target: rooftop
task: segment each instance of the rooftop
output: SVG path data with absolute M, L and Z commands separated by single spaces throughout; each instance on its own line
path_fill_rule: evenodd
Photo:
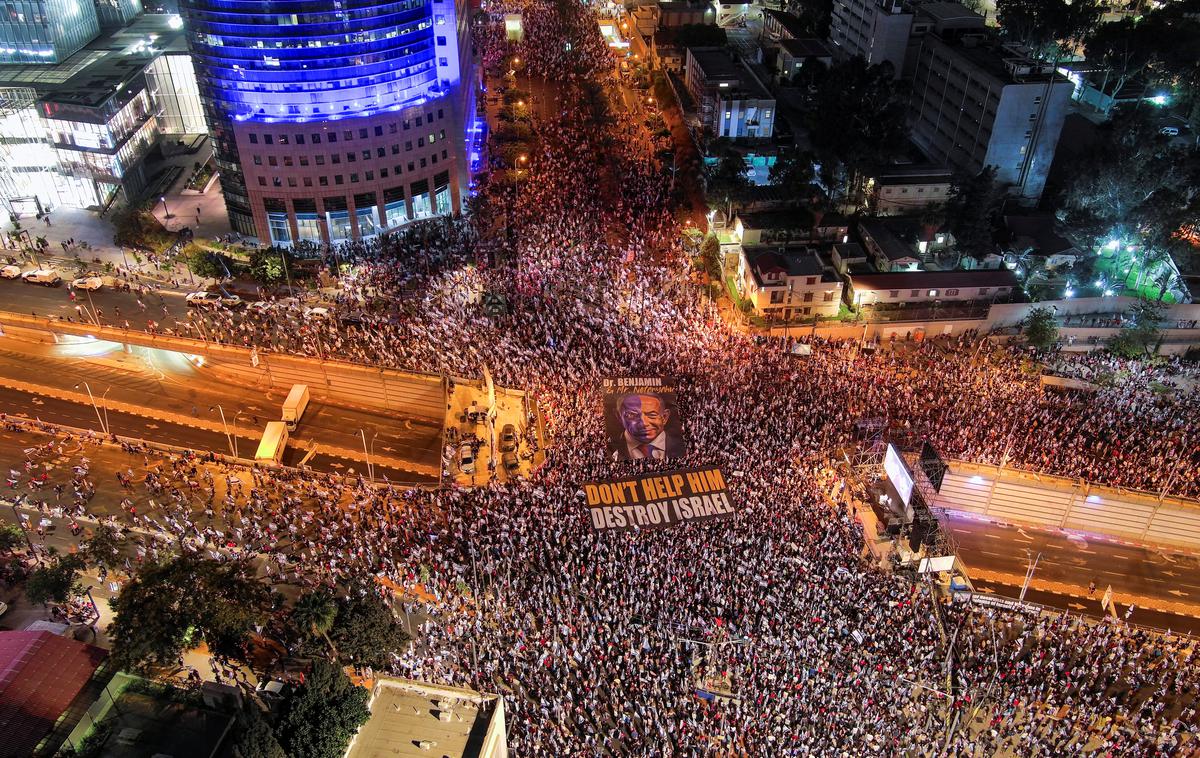
M 864 219 L 859 222 L 859 231 L 862 236 L 867 237 L 877 245 L 886 259 L 892 261 L 917 258 L 917 252 L 909 243 L 902 239 L 903 231 L 898 229 L 892 224 L 882 219 Z
M 161 14 L 146 14 L 138 17 L 127 27 L 105 33 L 58 65 L 0 65 L 0 86 L 34 88 L 42 101 L 98 108 L 143 72 L 145 68 L 157 55 L 166 50 L 182 50 L 182 29 L 172 27 L 173 16 Z
M 0 631 L 0 736 L 0 754 L 15 756 L 32 755 L 39 742 L 49 734 L 57 721 L 84 687 L 107 656 L 107 651 L 46 631 Z
M 498 697 L 453 687 L 432 685 L 401 679 L 377 677 L 370 704 L 371 717 L 360 729 L 344 758 L 427 758 L 431 755 L 459 758 L 488 758 L 492 753 L 486 736 L 496 721 L 503 737 L 503 710 Z
M 944 183 L 952 181 L 953 175 L 949 169 L 943 166 L 927 164 L 925 165 L 894 165 L 882 167 L 876 170 L 874 180 L 876 185 L 892 185 L 926 183 Z
M 1010 44 L 1002 44 L 997 38 L 987 35 L 972 33 L 939 36 L 931 35 L 926 37 L 926 42 L 944 46 L 956 57 L 1005 84 L 1019 84 L 1042 83 L 1054 80 L 1069 85 L 1068 79 L 1053 70 L 1052 64 L 1035 62 L 1019 49 Z
M 936 288 L 953 287 L 1017 287 L 1017 279 L 1011 271 L 1002 268 L 991 270 L 917 271 L 910 272 L 851 274 L 853 288 L 860 290 L 880 290 L 930 287 Z
M 793 38 L 781 40 L 780 47 L 790 55 L 796 58 L 831 57 L 835 54 L 832 48 L 825 40 L 813 38 Z
M 1051 213 L 1034 213 L 1036 214 L 1012 215 L 1004 215 L 1004 224 L 1008 234 L 1008 240 L 1011 245 L 1026 248 L 1032 248 L 1037 254 L 1047 256 L 1058 254 L 1082 254 L 1070 240 L 1058 233 L 1056 220 Z
M 953 23 L 958 29 L 965 25 L 983 27 L 985 23 L 984 17 L 959 3 L 953 2 L 938 1 L 936 2 L 924 2 L 918 5 L 917 9 L 920 14 L 929 18 L 939 24 Z
M 813 214 L 806 208 L 792 208 L 778 211 L 764 211 L 738 214 L 738 218 L 742 223 L 743 227 L 750 229 L 809 229 L 813 223 Z
M 723 48 L 715 47 L 688 47 L 688 52 L 696 61 L 707 80 L 731 80 L 740 79 L 743 73 L 732 53 Z
M 792 14 L 783 11 L 767 8 L 763 8 L 764 16 L 773 19 L 785 29 L 794 37 L 799 37 L 806 34 L 806 29 L 798 17 Z

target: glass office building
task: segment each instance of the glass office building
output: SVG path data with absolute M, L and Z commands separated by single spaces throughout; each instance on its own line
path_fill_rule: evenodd
M 91 0 L 6 0 L 0 19 L 0 64 L 54 64 L 62 62 L 98 36 L 99 28 L 96 9 Z
M 411 220 L 430 198 L 414 199 L 411 186 L 420 178 L 430 182 L 439 173 L 462 174 L 462 123 L 468 103 L 462 97 L 460 51 L 468 51 L 465 16 L 450 2 L 427 0 L 182 0 L 181 5 L 231 222 L 236 231 L 285 245 L 304 238 L 327 243 L 374 234 L 389 227 L 386 196 L 393 202 L 403 181 L 404 220 Z

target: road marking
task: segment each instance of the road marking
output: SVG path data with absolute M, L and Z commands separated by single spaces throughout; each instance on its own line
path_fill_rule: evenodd
M 1181 591 L 1177 589 L 1168 590 L 1168 594 L 1171 594 L 1178 597 L 1183 597 L 1188 596 L 1188 593 Z

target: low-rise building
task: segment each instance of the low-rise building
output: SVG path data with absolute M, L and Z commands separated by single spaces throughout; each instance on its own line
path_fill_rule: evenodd
M 806 31 L 803 24 L 798 17 L 785 11 L 768 8 L 763 8 L 763 42 L 777 43 L 787 39 L 797 39 L 806 36 Z
M 777 79 L 782 82 L 791 79 L 799 73 L 805 66 L 815 62 L 827 67 L 832 64 L 834 52 L 826 41 L 812 38 L 788 38 L 780 41 L 775 70 Z
M 345 754 L 345 758 L 382 758 L 386 756 L 421 756 L 436 748 L 434 755 L 471 756 L 475 758 L 504 758 L 508 756 L 503 697 L 445 685 L 438 685 L 391 677 L 375 678 L 369 704 L 370 718 L 359 730 Z
M 737 279 L 743 299 L 752 304 L 756 313 L 770 320 L 785 320 L 837 316 L 841 303 L 842 283 L 822 261 L 816 251 L 807 247 L 794 249 L 742 246 L 739 259 Z
M 878 169 L 868 183 L 869 203 L 873 214 L 879 216 L 904 215 L 918 213 L 929 207 L 945 203 L 950 197 L 952 185 L 952 174 L 947 168 L 938 166 L 890 166 Z
M 715 47 L 688 47 L 687 52 L 685 76 L 686 85 L 696 104 L 700 122 L 717 137 L 744 138 L 766 138 L 772 136 L 776 102 L 767 88 L 749 66 L 726 49 Z
M 1006 269 L 964 271 L 914 271 L 895 273 L 883 273 L 847 274 L 844 295 L 847 304 L 857 307 L 901 306 L 917 304 L 928 305 L 939 303 L 977 303 L 1008 302 L 1018 285 L 1015 275 Z
M 1005 247 L 1015 259 L 1030 255 L 1041 259 L 1045 268 L 1052 269 L 1072 266 L 1083 254 L 1072 241 L 1059 233 L 1056 219 L 1049 212 L 1017 215 L 1005 215 L 1003 219 L 1005 230 Z
M 794 242 L 814 240 L 813 227 L 813 216 L 808 210 L 801 208 L 790 208 L 781 210 L 744 213 L 736 215 L 732 225 L 732 239 L 740 244 L 749 246 L 762 245 L 786 245 Z

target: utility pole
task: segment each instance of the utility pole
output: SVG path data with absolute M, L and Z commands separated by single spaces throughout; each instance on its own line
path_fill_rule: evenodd
M 234 458 L 238 457 L 235 439 L 230 433 L 223 411 L 223 407 L 219 404 L 209 408 L 211 413 L 214 407 L 218 410 L 221 419 L 224 432 L 226 435 L 230 450 Z
M 364 451 L 366 458 L 366 462 L 368 469 L 368 475 L 371 482 L 374 483 L 373 465 L 371 459 L 370 452 L 368 448 L 364 430 L 360 428 L 360 434 L 362 438 Z M 373 434 L 372 441 L 372 448 L 375 438 L 375 434 Z
M 1034 560 L 1032 560 L 1027 571 L 1026 577 L 1019 596 L 1019 601 L 1024 602 L 1026 593 L 1039 561 L 1042 553 L 1040 551 Z
M 99 408 L 95 400 L 89 384 L 85 381 L 75 385 L 75 390 L 82 384 L 86 390 L 95 412 L 102 432 L 107 435 L 108 433 L 107 427 L 102 416 L 101 416 Z

